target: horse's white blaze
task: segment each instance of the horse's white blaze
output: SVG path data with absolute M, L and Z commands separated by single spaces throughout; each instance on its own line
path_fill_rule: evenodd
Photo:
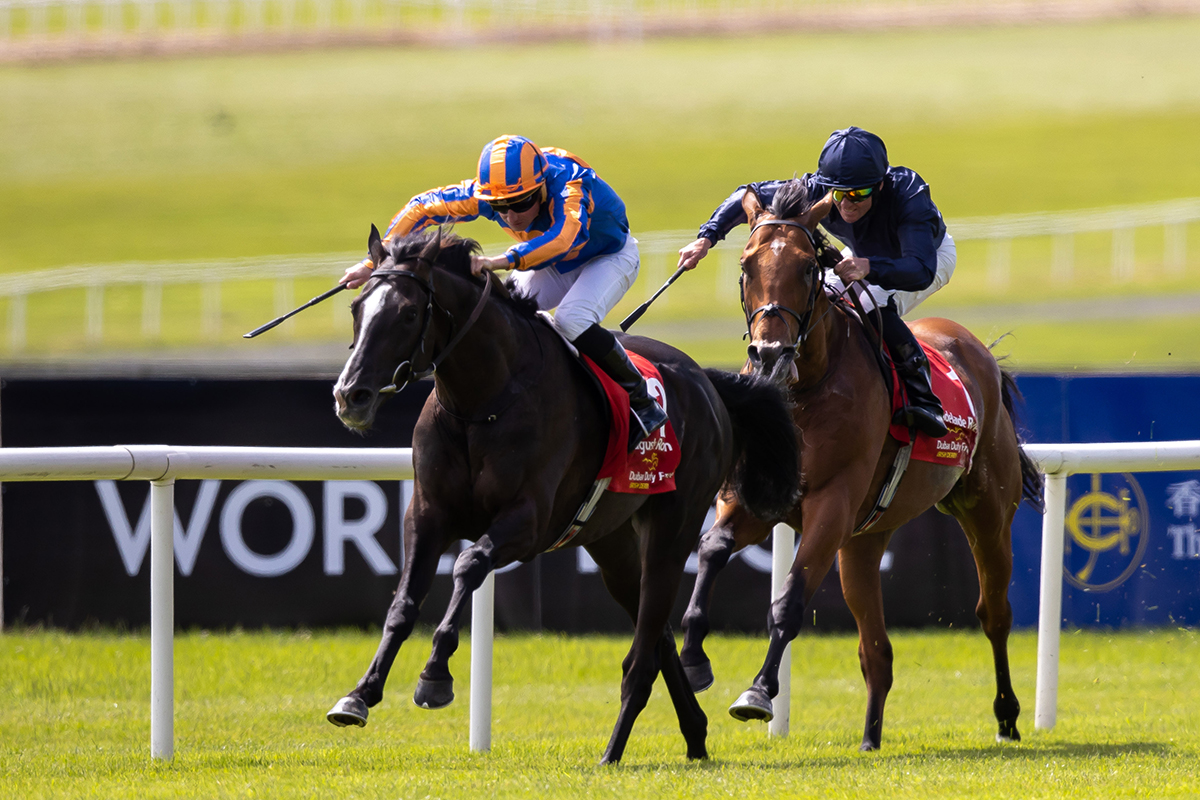
M 366 331 L 373 318 L 383 310 L 387 292 L 379 290 L 363 296 L 360 308 L 360 331 Z M 365 336 L 360 336 L 355 346 L 355 352 L 346 363 L 335 386 L 335 395 L 340 397 L 341 393 L 347 385 L 347 374 L 355 360 L 354 356 L 365 340 Z

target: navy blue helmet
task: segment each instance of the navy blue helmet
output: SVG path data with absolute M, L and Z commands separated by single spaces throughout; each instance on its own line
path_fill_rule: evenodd
M 817 182 L 834 189 L 860 189 L 876 185 L 885 178 L 889 166 L 884 142 L 876 135 L 857 127 L 852 126 L 846 129 L 833 132 L 822 149 L 815 178 Z

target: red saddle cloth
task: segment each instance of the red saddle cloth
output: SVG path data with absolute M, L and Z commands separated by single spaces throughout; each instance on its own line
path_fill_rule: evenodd
M 644 439 L 632 453 L 627 452 L 630 421 L 630 405 L 628 393 L 587 357 L 583 355 L 583 360 L 599 380 L 607 397 L 611 416 L 610 432 L 605 457 L 596 481 L 611 478 L 607 491 L 626 493 L 653 494 L 675 490 L 675 472 L 680 462 L 680 449 L 671 422 L 667 422 L 652 435 Z M 646 379 L 649 393 L 662 408 L 666 409 L 666 396 L 660 373 L 652 363 L 636 353 L 629 352 L 630 359 Z
M 943 356 L 925 342 L 920 342 L 929 360 L 933 390 L 941 401 L 945 412 L 943 419 L 949 431 L 945 436 L 936 439 L 918 431 L 911 455 L 912 459 L 969 469 L 977 443 L 978 421 L 972 402 L 959 377 Z M 902 384 L 893 368 L 893 412 L 903 407 Z M 891 436 L 903 444 L 909 443 L 909 429 L 901 424 L 893 424 L 890 429 Z

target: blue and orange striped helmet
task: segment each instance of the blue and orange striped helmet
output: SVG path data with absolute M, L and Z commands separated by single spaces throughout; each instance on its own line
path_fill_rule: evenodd
M 479 161 L 475 197 L 486 201 L 510 199 L 527 194 L 544 185 L 545 181 L 546 159 L 536 144 L 522 136 L 504 135 L 487 144 L 483 149 Z

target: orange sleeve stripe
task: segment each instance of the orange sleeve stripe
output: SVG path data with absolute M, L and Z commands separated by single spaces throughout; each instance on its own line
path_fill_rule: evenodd
M 551 240 L 527 254 L 521 261 L 523 265 L 530 267 L 556 257 L 570 250 L 582 227 L 581 206 L 583 196 L 582 179 L 567 182 L 567 196 L 564 201 L 563 216 L 564 220 L 561 231 Z

